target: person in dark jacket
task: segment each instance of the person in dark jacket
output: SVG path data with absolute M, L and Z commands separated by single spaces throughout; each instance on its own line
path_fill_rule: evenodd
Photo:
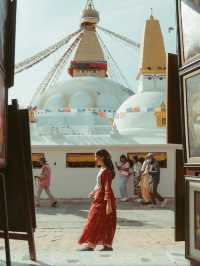
M 149 153 L 151 154 L 148 154 L 149 162 L 149 168 L 150 182 L 151 190 L 150 188 L 151 200 L 153 205 L 156 205 L 156 201 L 157 199 L 160 203 L 161 201 L 161 207 L 164 207 L 167 203 L 167 199 L 164 199 L 158 192 L 158 186 L 160 182 L 160 167 L 158 162 L 154 157 L 153 153 Z

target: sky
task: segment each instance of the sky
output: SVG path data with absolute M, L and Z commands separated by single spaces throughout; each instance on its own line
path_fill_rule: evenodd
M 55 43 L 71 33 L 79 29 L 81 13 L 85 6 L 87 0 L 18 0 L 17 14 L 16 43 L 16 55 L 15 62 L 17 63 L 29 57 Z M 99 25 L 141 43 L 142 36 L 146 19 L 150 16 L 153 7 L 153 15 L 160 21 L 165 43 L 166 51 L 172 53 L 176 53 L 176 30 L 169 33 L 169 27 L 176 28 L 175 15 L 175 0 L 94 0 L 95 8 L 100 12 L 100 21 Z M 16 75 L 14 87 L 9 90 L 9 99 L 18 99 L 20 105 L 25 106 L 29 105 L 32 98 L 39 85 L 62 54 L 64 50 L 62 49 L 44 61 L 35 66 L 30 69 Z M 102 38 L 127 80 L 131 89 L 137 89 L 137 83 L 136 79 L 138 63 L 139 51 L 137 48 L 131 47 L 111 37 L 101 33 Z M 59 80 L 66 80 L 71 78 L 67 72 L 67 65 Z

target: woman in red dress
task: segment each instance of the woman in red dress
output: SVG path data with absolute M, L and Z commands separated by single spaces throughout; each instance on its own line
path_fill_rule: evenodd
M 93 191 L 89 195 L 92 200 L 92 204 L 89 213 L 87 221 L 81 236 L 79 240 L 79 244 L 85 244 L 87 245 L 83 248 L 79 251 L 93 251 L 97 245 L 103 245 L 102 251 L 113 251 L 112 244 L 116 228 L 116 202 L 114 194 L 112 190 L 112 181 L 115 176 L 114 166 L 113 165 L 110 154 L 105 150 L 100 150 L 96 152 L 96 162 L 98 166 L 102 166 L 97 176 L 97 182 L 95 187 Z

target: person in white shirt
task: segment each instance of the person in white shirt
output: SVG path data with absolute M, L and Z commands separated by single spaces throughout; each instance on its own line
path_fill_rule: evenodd
M 115 164 L 118 170 L 119 174 L 119 189 L 121 197 L 121 201 L 128 201 L 127 185 L 130 174 L 130 167 L 129 162 L 126 156 L 125 155 L 121 155 L 119 165 L 116 161 Z

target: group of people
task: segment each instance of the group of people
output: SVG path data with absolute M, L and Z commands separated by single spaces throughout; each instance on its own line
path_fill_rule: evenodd
M 116 229 L 117 218 L 116 211 L 116 199 L 112 187 L 112 182 L 116 174 L 114 165 L 111 156 L 107 150 L 101 149 L 95 153 L 96 164 L 100 167 L 96 180 L 96 184 L 93 190 L 89 194 L 91 201 L 91 205 L 86 223 L 84 227 L 78 242 L 80 245 L 85 244 L 79 251 L 94 251 L 98 245 L 102 245 L 102 249 L 99 251 L 112 251 L 113 249 L 112 245 Z M 150 204 L 148 203 L 156 204 L 156 199 L 162 202 L 166 201 L 158 194 L 157 189 L 160 178 L 160 171 L 158 162 L 154 158 L 153 154 L 148 154 L 142 165 L 136 156 L 133 161 L 129 161 L 125 155 L 120 156 L 120 163 L 115 163 L 120 175 L 120 191 L 122 198 L 121 200 L 124 201 L 128 199 L 127 192 L 127 183 L 128 179 L 132 174 L 134 177 L 134 181 L 138 189 L 136 191 L 138 198 L 142 198 L 143 204 Z M 57 205 L 57 200 L 54 198 L 49 189 L 50 183 L 51 170 L 45 159 L 41 160 L 42 165 L 41 174 L 37 177 L 39 181 L 39 186 L 36 200 L 39 207 L 40 203 L 40 196 L 43 190 L 45 190 L 51 201 L 51 206 L 54 207 Z
M 161 206 L 166 206 L 167 200 L 162 197 L 158 192 L 158 187 L 160 180 L 160 169 L 158 161 L 154 157 L 153 153 L 148 153 L 145 158 L 144 162 L 139 161 L 138 157 L 136 156 L 133 157 L 133 160 L 128 159 L 125 155 L 120 155 L 120 163 L 114 162 L 117 168 L 119 173 L 119 189 L 121 197 L 121 201 L 124 202 L 129 200 L 128 196 L 127 187 L 128 182 L 131 175 L 133 178 L 134 196 L 136 196 L 136 200 L 144 204 L 152 204 L 154 207 L 157 203 L 157 201 L 161 202 Z

